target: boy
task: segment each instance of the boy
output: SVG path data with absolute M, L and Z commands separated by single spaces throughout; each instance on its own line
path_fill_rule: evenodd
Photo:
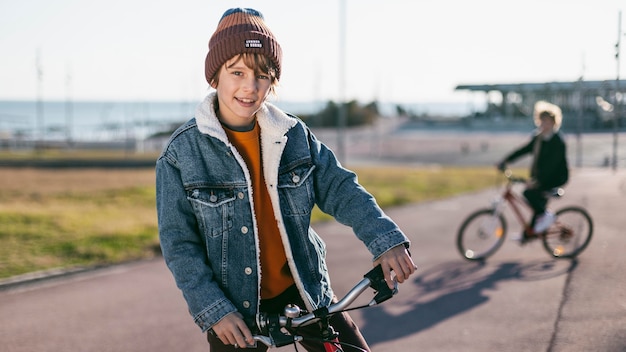
M 541 233 L 547 230 L 554 221 L 555 215 L 545 209 L 548 201 L 547 192 L 553 188 L 564 185 L 568 180 L 569 175 L 565 141 L 559 133 L 562 120 L 561 109 L 557 106 L 544 101 L 540 101 L 535 104 L 534 113 L 534 120 L 537 130 L 528 143 L 510 153 L 504 160 L 497 164 L 501 170 L 506 169 L 506 163 L 512 162 L 523 155 L 532 154 L 533 158 L 530 168 L 530 180 L 523 194 L 533 210 L 531 225 L 535 234 Z M 530 239 L 525 231 L 521 242 Z
M 310 227 L 310 215 L 314 205 L 351 227 L 373 255 L 375 265 L 381 263 L 389 286 L 393 286 L 390 270 L 401 284 L 416 270 L 407 250 L 409 240 L 377 205 L 374 199 L 357 182 L 353 173 L 341 167 L 331 151 L 324 146 L 299 119 L 283 112 L 265 101 L 280 79 L 282 54 L 280 46 L 257 10 L 236 8 L 225 11 L 210 42 L 205 64 L 205 77 L 214 90 L 198 107 L 194 118 L 175 131 L 157 162 L 157 206 L 161 246 L 165 260 L 185 298 L 196 323 L 205 331 L 212 351 L 229 351 L 236 347 L 253 343 L 251 330 L 243 321 L 254 317 L 259 311 L 280 313 L 286 304 L 295 303 L 310 311 L 329 305 L 333 297 L 324 256 L 324 243 Z M 347 314 L 333 316 L 331 323 L 339 333 L 341 341 L 369 350 L 358 329 Z M 309 351 L 321 349 L 319 343 L 302 343 Z M 264 345 L 256 349 L 264 352 Z

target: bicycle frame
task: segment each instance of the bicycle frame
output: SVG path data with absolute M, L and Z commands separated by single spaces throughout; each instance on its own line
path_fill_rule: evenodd
M 535 232 L 530 221 L 527 221 L 521 209 L 524 208 L 532 212 L 530 206 L 527 201 L 523 196 L 512 189 L 514 184 L 519 183 L 526 183 L 526 179 L 512 176 L 509 170 L 504 172 L 508 181 L 501 197 L 510 205 L 516 218 L 524 230 L 527 235 L 531 236 L 542 235 Z M 551 192 L 546 192 L 547 198 L 556 197 L 561 197 L 563 194 L 563 188 L 554 188 Z
M 522 226 L 526 234 L 531 235 L 535 235 L 535 233 L 531 226 L 529 221 L 527 221 L 521 209 L 523 207 L 527 209 L 529 208 L 527 201 L 520 195 L 512 190 L 512 188 L 515 182 L 521 183 L 523 181 L 520 179 L 509 179 L 509 181 L 505 187 L 502 197 L 511 207 L 516 218 Z

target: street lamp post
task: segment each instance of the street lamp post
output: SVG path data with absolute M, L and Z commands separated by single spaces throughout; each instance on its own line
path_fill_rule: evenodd
M 36 57 L 37 90 L 36 118 L 35 135 L 35 149 L 38 153 L 42 147 L 43 148 L 43 144 L 45 134 L 44 117 L 43 94 L 43 72 L 41 54 L 40 50 L 37 50 Z
M 346 116 L 345 91 L 345 63 L 346 29 L 346 7 L 345 0 L 341 0 L 339 6 L 339 54 L 339 70 L 338 74 L 339 80 L 339 95 L 338 128 L 338 146 L 337 151 L 340 162 L 344 163 L 346 162 L 345 139 Z
M 621 116 L 621 101 L 624 97 L 621 95 L 620 86 L 620 49 L 622 33 L 621 24 L 621 11 L 619 11 L 618 18 L 618 37 L 616 45 L 616 52 L 615 56 L 616 60 L 616 70 L 617 72 L 616 76 L 615 99 L 615 112 L 613 118 L 613 150 L 612 167 L 615 172 L 617 168 L 618 131 L 618 122 Z

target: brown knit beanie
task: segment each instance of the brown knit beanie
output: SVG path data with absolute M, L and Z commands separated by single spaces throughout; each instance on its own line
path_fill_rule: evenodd
M 253 9 L 245 8 L 232 8 L 225 12 L 219 22 L 216 30 L 209 41 L 209 49 L 205 63 L 205 75 L 208 82 L 210 83 L 215 74 L 226 61 L 239 54 L 246 53 L 256 53 L 265 55 L 272 61 L 275 66 L 276 72 L 276 78 L 280 79 L 281 68 L 282 50 L 276 39 L 267 26 L 261 13 Z

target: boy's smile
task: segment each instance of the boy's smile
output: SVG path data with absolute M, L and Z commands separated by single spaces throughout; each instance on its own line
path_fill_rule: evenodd
M 271 79 L 269 75 L 257 72 L 247 66 L 238 56 L 226 62 L 220 69 L 219 74 L 218 84 L 214 87 L 217 91 L 218 103 L 218 108 L 217 115 L 220 121 L 228 127 L 235 130 L 245 130 L 254 126 L 256 114 L 267 97 L 270 91 L 271 85 Z

